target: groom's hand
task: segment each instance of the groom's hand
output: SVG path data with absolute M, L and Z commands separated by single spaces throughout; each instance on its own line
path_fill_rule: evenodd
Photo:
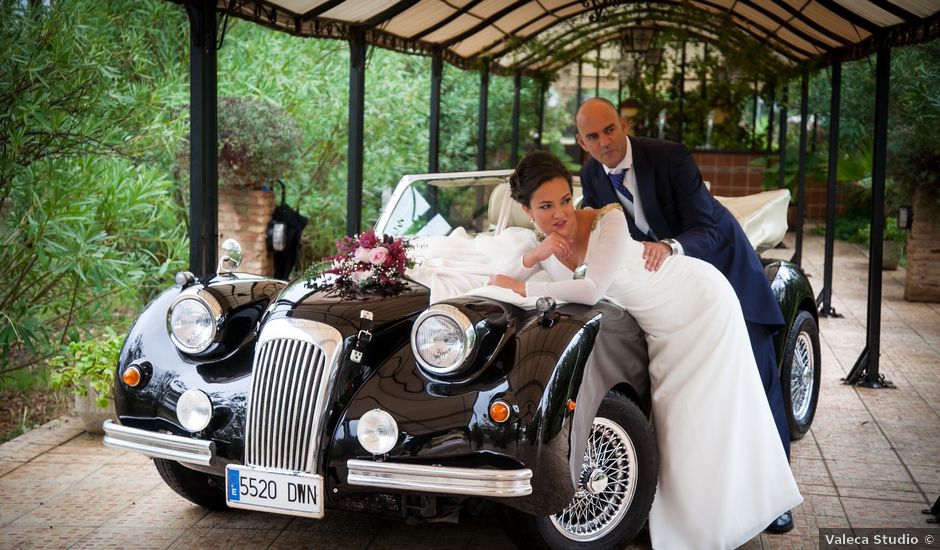
M 643 242 L 644 250 L 643 257 L 646 261 L 645 268 L 649 271 L 657 271 L 661 266 L 665 259 L 671 255 L 672 251 L 670 247 L 664 243 L 658 242 Z

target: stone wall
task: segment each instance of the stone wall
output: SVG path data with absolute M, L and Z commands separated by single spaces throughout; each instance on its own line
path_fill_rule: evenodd
M 940 220 L 930 213 L 933 211 L 922 191 L 918 190 L 914 193 L 913 208 L 913 223 L 907 241 L 907 263 L 906 282 L 904 298 L 911 301 L 940 302 Z
M 267 191 L 239 191 L 220 189 L 218 193 L 218 240 L 219 246 L 226 238 L 234 238 L 242 245 L 243 260 L 237 271 L 267 276 L 274 276 L 273 253 L 267 250 L 265 232 L 275 207 L 275 193 Z

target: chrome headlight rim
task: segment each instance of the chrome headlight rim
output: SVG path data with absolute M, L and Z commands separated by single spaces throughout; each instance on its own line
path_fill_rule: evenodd
M 204 352 L 217 343 L 221 332 L 223 313 L 221 305 L 214 297 L 206 293 L 193 289 L 184 291 L 172 301 L 167 312 L 167 330 L 171 340 L 180 351 L 190 354 L 198 354 Z M 204 345 L 197 347 L 190 346 L 181 341 L 174 333 L 172 325 L 172 315 L 175 308 L 182 302 L 188 300 L 194 300 L 202 304 L 207 310 L 212 318 L 211 328 L 212 332 L 211 336 Z
M 436 376 L 446 376 L 461 371 L 473 353 L 476 340 L 476 333 L 473 324 L 465 313 L 455 306 L 448 304 L 434 304 L 418 316 L 412 328 L 411 337 L 411 346 L 419 366 L 427 373 Z M 442 316 L 454 322 L 460 330 L 463 340 L 463 349 L 455 361 L 445 366 L 438 366 L 430 363 L 421 355 L 417 343 L 417 336 L 421 327 L 426 320 L 435 316 Z

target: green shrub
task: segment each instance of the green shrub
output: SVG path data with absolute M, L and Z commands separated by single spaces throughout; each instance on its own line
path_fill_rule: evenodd
M 87 396 L 87 384 L 97 392 L 96 404 L 101 408 L 107 407 L 111 395 L 115 373 L 124 337 L 116 333 L 111 327 L 106 327 L 103 333 L 94 338 L 70 342 L 56 355 L 49 360 L 49 366 L 55 369 L 51 377 L 51 384 L 54 389 L 70 389 L 80 396 Z

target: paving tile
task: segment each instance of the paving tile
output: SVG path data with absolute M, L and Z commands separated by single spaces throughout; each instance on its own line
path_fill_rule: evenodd
M 282 531 L 294 517 L 285 515 L 234 509 L 228 509 L 223 511 L 211 511 L 199 520 L 195 527 L 202 529 L 220 528 L 254 530 L 272 530 Z
M 70 550 L 86 549 L 91 550 L 107 549 L 120 550 L 161 550 L 168 547 L 186 534 L 186 528 L 174 526 L 120 526 L 106 525 L 93 530 L 80 540 L 70 547 Z
M 92 528 L 87 527 L 52 525 L 44 526 L 5 526 L 0 537 L 0 547 L 16 549 L 54 549 L 58 550 L 71 547 L 90 533 Z
M 25 461 L 6 460 L 0 459 L 0 478 L 13 471 L 26 463 Z
M 335 510 L 327 509 L 324 519 L 316 519 L 296 517 L 285 527 L 285 531 L 315 531 L 329 533 L 348 533 L 371 534 L 377 533 L 382 529 L 385 522 L 394 520 L 385 520 L 380 517 L 368 514 L 341 510 Z
M 926 506 L 922 503 L 862 499 L 846 497 L 842 499 L 853 528 L 899 528 L 926 527 L 925 518 L 921 511 Z
M 192 527 L 210 513 L 207 509 L 203 508 L 184 499 L 167 486 L 161 483 L 150 491 L 133 500 L 130 504 L 106 521 L 103 526 L 117 529 L 158 528 L 162 526 L 172 526 L 184 529 Z
M 317 550 L 368 550 L 375 539 L 375 535 L 359 533 L 341 533 L 309 531 L 282 531 L 271 545 L 271 549 L 315 548 Z
M 899 463 L 893 465 L 885 464 L 878 464 L 876 468 L 872 463 L 847 460 L 832 460 L 826 459 L 826 465 L 831 473 L 833 481 L 838 487 L 852 487 L 856 488 L 894 490 L 913 492 L 917 491 L 914 481 L 908 471 Z
M 244 529 L 195 527 L 187 530 L 168 547 L 172 549 L 189 549 L 198 548 L 202 550 L 229 550 L 233 548 L 244 549 L 267 548 L 280 536 L 280 531 L 265 529 Z

